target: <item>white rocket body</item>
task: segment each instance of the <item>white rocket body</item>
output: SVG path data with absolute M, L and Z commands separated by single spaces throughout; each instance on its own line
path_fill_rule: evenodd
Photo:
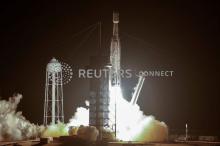
M 119 14 L 117 13 L 113 13 L 113 36 L 111 40 L 110 53 L 110 61 L 112 68 L 111 66 L 110 76 L 110 80 L 111 86 L 116 86 L 114 85 L 120 86 L 121 82 L 120 69 L 121 71 L 120 63 L 121 59 L 121 52 L 120 41 L 118 29 L 119 18 Z

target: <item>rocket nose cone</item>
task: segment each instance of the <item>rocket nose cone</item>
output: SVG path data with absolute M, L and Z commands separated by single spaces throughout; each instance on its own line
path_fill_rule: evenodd
M 113 12 L 113 23 L 119 23 L 119 13 L 117 12 Z

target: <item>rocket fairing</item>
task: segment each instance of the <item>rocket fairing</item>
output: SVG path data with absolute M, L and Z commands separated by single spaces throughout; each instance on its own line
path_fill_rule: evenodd
M 120 64 L 121 52 L 120 41 L 118 28 L 119 18 L 119 13 L 115 13 L 114 11 L 113 16 L 113 35 L 111 40 L 110 53 L 110 61 L 112 68 L 111 66 L 110 76 L 111 86 L 116 86 L 114 85 L 120 86 L 121 82 L 120 69 L 121 69 Z

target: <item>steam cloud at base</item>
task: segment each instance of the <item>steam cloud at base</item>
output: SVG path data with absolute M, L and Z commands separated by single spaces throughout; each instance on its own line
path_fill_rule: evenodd
M 167 140 L 168 136 L 168 129 L 166 124 L 157 120 L 152 116 L 146 116 L 140 109 L 139 105 L 135 104 L 134 105 L 124 99 L 120 86 L 115 86 L 110 88 L 110 115 L 114 114 L 115 111 L 111 109 L 114 109 L 115 99 L 117 105 L 116 109 L 117 109 L 116 113 L 117 117 L 117 138 L 121 140 L 128 141 L 145 141 L 143 142 L 155 141 L 159 142 Z M 113 122 L 116 119 L 112 119 Z
M 52 137 L 67 136 L 68 134 L 68 129 L 66 125 L 67 124 L 62 123 L 58 123 L 56 124 L 51 124 L 45 128 L 45 130 L 41 133 L 41 137 Z
M 81 125 L 78 129 L 77 132 L 77 136 L 83 139 L 91 141 L 96 141 L 97 139 L 98 133 L 99 133 L 97 129 L 95 128 L 97 127 L 91 126 L 85 126 Z
M 168 137 L 168 129 L 165 123 L 157 120 L 152 116 L 147 116 L 143 122 L 139 127 L 140 128 L 139 131 L 133 138 L 134 141 L 147 141 L 156 142 L 167 141 Z
M 56 137 L 68 135 L 77 135 L 78 137 L 92 141 L 96 140 L 98 135 L 98 131 L 95 127 L 89 126 L 89 109 L 82 107 L 78 107 L 76 112 L 67 124 L 61 123 L 50 125 L 46 127 L 33 124 L 26 120 L 22 113 L 16 111 L 18 105 L 22 97 L 23 96 L 19 94 L 9 98 L 9 101 L 3 100 L 0 101 L 0 141 L 13 140 L 21 140 L 39 137 Z M 166 141 L 168 136 L 168 129 L 165 123 L 157 120 L 152 116 L 145 116 L 138 105 L 133 105 L 129 102 L 123 98 L 120 87 L 111 89 L 110 102 L 110 113 L 114 111 L 112 107 L 113 106 L 116 94 L 117 94 L 117 139 L 127 141 L 140 141 L 147 142 L 152 141 L 157 142 Z M 111 140 L 114 140 L 113 132 L 109 129 L 105 129 L 103 134 Z M 129 115 L 125 114 L 129 112 Z M 85 102 L 88 104 L 88 101 Z
M 152 116 L 148 116 L 144 115 L 140 108 L 137 104 L 133 105 L 122 97 L 121 87 L 113 87 L 110 91 L 110 104 L 109 111 L 110 109 L 110 114 L 113 115 L 115 111 L 114 109 L 115 101 L 114 102 L 116 96 L 117 98 L 117 137 L 119 140 L 130 141 L 140 141 L 147 142 L 154 141 L 159 142 L 166 141 L 168 137 L 168 128 L 166 124 L 157 120 Z M 81 107 L 78 107 L 76 112 L 73 117 L 68 124 L 68 126 L 78 127 L 79 125 L 83 125 L 87 126 L 89 123 L 89 110 L 85 108 Z M 113 117 L 109 117 L 111 121 L 114 121 Z M 106 129 L 107 132 L 110 129 Z M 109 132 L 109 136 L 111 132 L 112 131 Z
M 69 120 L 68 127 L 71 126 L 79 127 L 81 125 L 88 126 L 89 124 L 89 109 L 82 107 L 78 107 L 76 110 L 76 111 L 73 117 Z M 89 101 L 84 102 L 86 103 Z
M 34 138 L 39 137 L 44 128 L 43 126 L 39 126 L 31 123 L 27 120 L 25 118 L 22 114 L 22 112 L 16 112 L 17 106 L 22 98 L 22 96 L 21 94 L 17 94 L 12 97 L 9 98 L 9 101 L 4 100 L 0 100 L 0 141 L 13 140 L 20 140 Z

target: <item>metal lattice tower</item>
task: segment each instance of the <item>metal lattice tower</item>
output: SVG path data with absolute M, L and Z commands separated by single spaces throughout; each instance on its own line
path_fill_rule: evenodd
M 46 75 L 45 94 L 44 113 L 44 125 L 55 124 L 59 122 L 64 122 L 63 100 L 63 84 L 62 65 L 54 58 L 47 64 L 46 71 Z
M 99 135 L 98 139 L 101 140 L 104 138 L 103 135 L 103 129 L 108 128 L 109 128 L 109 77 L 107 73 L 107 76 L 104 76 L 104 75 L 100 78 L 91 78 L 90 80 L 90 84 L 89 109 L 89 124 L 90 126 L 94 126 L 98 129 L 99 133 Z M 99 70 L 102 69 L 107 69 L 106 65 L 109 59 L 108 57 L 104 56 L 94 56 L 90 57 L 90 64 L 88 67 L 91 69 Z

